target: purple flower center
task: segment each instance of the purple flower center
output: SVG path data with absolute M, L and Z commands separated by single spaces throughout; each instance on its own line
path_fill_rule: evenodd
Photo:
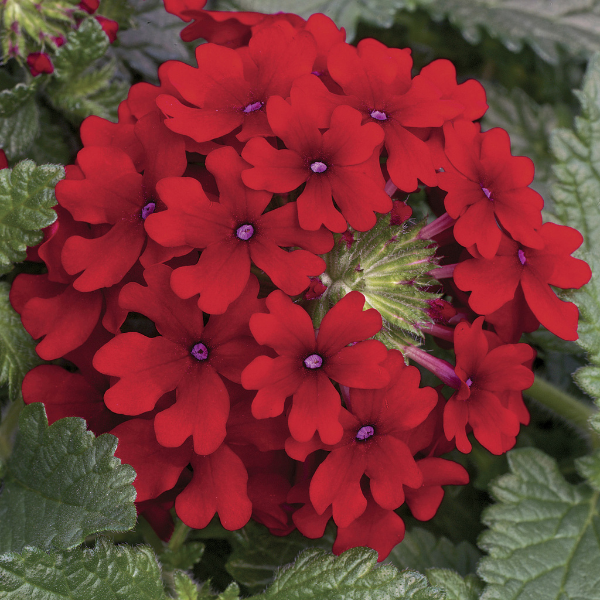
M 526 262 L 526 257 L 524 251 L 521 249 L 519 249 L 518 252 L 518 257 L 520 261 L 520 262 L 523 266 Z
M 379 121 L 383 121 L 388 119 L 388 117 L 386 113 L 382 111 L 376 110 L 372 110 L 370 114 L 371 117 Z
M 247 241 L 252 237 L 254 233 L 254 227 L 250 224 L 244 224 L 239 227 L 236 231 L 236 235 L 240 240 Z
M 244 113 L 249 113 L 254 112 L 262 108 L 263 104 L 262 102 L 258 101 L 257 102 L 251 103 L 246 106 L 243 110 Z
M 199 342 L 192 347 L 191 354 L 195 359 L 199 361 L 205 361 L 208 357 L 208 349 L 203 343 Z
M 323 359 L 317 354 L 313 354 L 304 359 L 304 364 L 306 368 L 311 369 L 316 369 L 322 367 Z
M 471 378 L 468 378 L 466 382 L 465 382 L 468 387 L 470 388 L 472 384 L 473 383 Z
M 318 71 L 312 71 L 311 74 L 316 75 L 314 76 L 320 77 L 322 74 L 322 72 Z
M 311 170 L 315 173 L 322 173 L 327 170 L 327 166 L 325 163 L 318 161 L 314 161 L 310 166 Z
M 142 208 L 141 215 L 142 219 L 144 220 L 155 211 L 156 205 L 154 202 L 149 202 Z
M 491 201 L 493 201 L 493 198 L 491 198 L 491 192 L 488 188 L 481 186 L 482 191 L 483 191 L 487 198 Z
M 362 441 L 366 440 L 374 435 L 375 431 L 373 427 L 369 425 L 360 428 L 356 435 L 356 440 Z

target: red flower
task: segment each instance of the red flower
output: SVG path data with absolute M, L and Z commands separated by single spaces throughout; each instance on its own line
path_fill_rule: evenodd
M 144 146 L 159 143 L 164 145 L 163 150 L 155 149 L 147 153 L 143 176 L 139 173 L 128 154 L 114 146 L 84 148 L 77 155 L 78 166 L 70 170 L 67 178 L 58 183 L 56 188 L 57 200 L 76 220 L 98 225 L 108 224 L 94 230 L 94 238 L 74 236 L 67 240 L 62 251 L 62 262 L 66 271 L 72 275 L 82 272 L 73 285 L 77 290 L 87 292 L 119 283 L 139 258 L 144 267 L 190 252 L 190 247 L 164 248 L 147 238 L 143 222 L 153 212 L 162 208 L 153 194 L 156 180 L 163 176 L 183 174 L 186 163 L 183 140 L 173 140 L 170 132 L 161 125 L 154 113 L 136 123 L 135 130 Z M 167 156 L 163 155 L 165 150 L 172 152 Z
M 583 243 L 583 238 L 578 231 L 569 227 L 546 222 L 538 231 L 545 246 L 539 249 L 523 246 L 503 235 L 496 257 L 487 259 L 472 251 L 475 257 L 458 264 L 454 271 L 454 281 L 459 289 L 472 292 L 469 298 L 469 306 L 477 313 L 487 315 L 495 312 L 511 300 L 524 300 L 537 320 L 554 334 L 566 340 L 577 340 L 578 309 L 573 303 L 560 300 L 550 286 L 562 288 L 580 288 L 591 279 L 591 270 L 585 261 L 569 256 Z
M 423 422 L 437 403 L 437 393 L 431 388 L 419 388 L 420 372 L 414 367 L 406 367 L 401 352 L 391 350 L 382 365 L 390 374 L 391 381 L 385 388 L 376 390 L 350 390 L 350 411 L 341 409 L 340 420 L 344 429 L 343 437 L 315 472 L 310 485 L 310 499 L 316 511 L 321 515 L 330 504 L 333 509 L 333 518 L 338 526 L 346 527 L 366 510 L 367 500 L 361 490 L 360 482 L 364 473 L 370 480 L 370 488 L 374 501 L 386 510 L 394 510 L 404 502 L 403 484 L 416 489 L 422 485 L 423 477 L 404 439 L 406 432 Z
M 368 340 L 346 348 L 349 343 L 370 338 L 381 329 L 381 316 L 374 308 L 363 312 L 364 296 L 358 292 L 350 292 L 327 313 L 322 322 L 316 340 L 310 316 L 280 291 L 274 291 L 267 299 L 268 315 L 253 315 L 250 321 L 252 334 L 259 343 L 273 348 L 279 356 L 274 359 L 264 355 L 256 358 L 242 373 L 242 385 L 247 389 L 259 390 L 253 401 L 252 412 L 257 419 L 273 417 L 282 413 L 286 397 L 294 395 L 288 422 L 292 436 L 300 442 L 309 441 L 317 430 L 324 443 L 333 444 L 339 441 L 343 433 L 338 417 L 341 407 L 339 395 L 330 381 L 330 377 L 341 384 L 361 388 L 383 387 L 390 380 L 387 372 L 380 364 L 386 357 L 386 348 L 380 341 Z
M 54 67 L 48 54 L 40 52 L 29 53 L 26 61 L 32 75 L 35 77 L 41 74 L 50 74 L 54 72 Z
M 4 169 L 9 168 L 8 160 L 4 151 L 0 149 L 0 170 Z
M 204 312 L 223 313 L 229 304 L 237 298 L 246 285 L 250 272 L 251 261 L 268 274 L 274 284 L 290 295 L 300 294 L 309 284 L 309 275 L 318 275 L 325 270 L 325 261 L 314 255 L 328 252 L 333 246 L 333 236 L 323 228 L 314 232 L 307 232 L 299 228 L 295 204 L 291 203 L 263 214 L 271 198 L 271 194 L 250 190 L 243 185 L 240 174 L 248 166 L 230 146 L 212 152 L 206 159 L 206 166 L 215 177 L 221 194 L 219 203 L 210 201 L 197 180 L 190 178 L 168 178 L 158 183 L 157 191 L 169 210 L 147 217 L 146 228 L 151 237 L 164 246 L 187 245 L 204 249 L 197 265 L 175 269 L 171 282 L 173 290 L 184 299 L 200 293 L 198 305 Z M 279 246 L 299 246 L 303 249 L 286 252 Z
M 108 37 L 111 44 L 115 42 L 117 38 L 118 28 L 119 30 L 119 24 L 115 21 L 102 16 L 96 16 L 95 18 L 100 24 L 103 30 Z
M 402 190 L 411 191 L 417 188 L 418 180 L 430 186 L 436 186 L 436 176 L 429 149 L 426 144 L 407 128 L 441 127 L 447 119 L 453 118 L 464 109 L 463 105 L 453 100 L 440 99 L 442 91 L 423 76 L 418 76 L 411 80 L 412 61 L 409 50 L 391 49 L 372 39 L 360 40 L 356 48 L 347 44 L 338 44 L 331 48 L 328 59 L 329 76 L 342 88 L 345 96 L 330 93 L 324 84 L 315 77 L 304 77 L 295 82 L 291 92 L 292 100 L 301 102 L 309 110 L 315 124 L 319 127 L 326 127 L 333 109 L 340 104 L 347 104 L 360 111 L 364 122 L 378 123 L 385 131 L 385 145 L 388 155 L 386 167 L 394 184 Z
M 482 329 L 483 317 L 478 317 L 471 326 L 465 320 L 455 328 L 454 339 L 456 358 L 455 372 L 461 382 L 461 387 L 448 401 L 444 410 L 444 429 L 447 440 L 455 438 L 457 448 L 462 452 L 470 452 L 471 445 L 466 436 L 466 426 L 470 425 L 477 440 L 493 454 L 501 454 L 507 450 L 507 438 L 513 441 L 519 430 L 519 420 L 517 415 L 503 405 L 503 397 L 507 392 L 520 391 L 528 388 L 533 384 L 534 378 L 533 371 L 523 364 L 534 358 L 534 350 L 526 344 L 512 344 L 500 345 L 491 349 L 485 333 Z
M 120 334 L 99 350 L 94 357 L 94 367 L 101 372 L 121 379 L 105 393 L 105 402 L 110 409 L 121 414 L 138 415 L 152 409 L 160 397 L 167 392 L 176 389 L 177 403 L 155 416 L 155 428 L 159 444 L 166 447 L 177 447 L 192 435 L 195 453 L 205 455 L 215 451 L 225 438 L 225 425 L 229 412 L 229 395 L 220 375 L 239 383 L 241 370 L 261 351 L 249 335 L 248 324 L 249 315 L 262 309 L 261 304 L 256 298 L 258 283 L 254 277 L 249 281 L 245 291 L 223 316 L 211 318 L 206 326 L 195 300 L 181 300 L 171 290 L 169 284 L 171 269 L 164 265 L 156 265 L 143 272 L 149 287 L 131 283 L 123 288 L 119 300 L 121 305 L 131 311 L 138 312 L 152 319 L 161 335 L 152 339 L 134 332 Z
M 432 519 L 436 513 L 441 503 L 445 493 L 441 485 L 465 485 L 469 483 L 469 476 L 466 470 L 459 464 L 449 460 L 433 457 L 428 457 L 417 461 L 417 465 L 423 475 L 423 484 L 417 489 L 405 487 L 406 502 L 415 518 L 422 521 L 426 521 Z
M 79 8 L 89 14 L 93 14 L 98 8 L 101 0 L 82 0 L 79 4 Z
M 532 248 L 542 248 L 544 243 L 538 231 L 542 224 L 541 210 L 543 206 L 543 200 L 539 194 L 527 186 L 533 181 L 534 169 L 532 161 L 525 157 L 512 157 L 510 149 L 510 142 L 507 132 L 498 127 L 479 134 L 479 126 L 465 120 L 444 125 L 445 151 L 452 167 L 438 174 L 438 186 L 448 192 L 444 201 L 447 212 L 454 219 L 458 219 L 454 227 L 454 235 L 457 242 L 466 248 L 475 244 L 484 258 L 492 258 L 497 252 L 502 234 L 499 224 L 516 240 Z
M 267 112 L 272 131 L 285 142 L 287 149 L 277 150 L 261 137 L 249 140 L 242 153 L 243 158 L 255 167 L 242 173 L 243 182 L 251 188 L 279 193 L 292 191 L 305 182 L 307 186 L 297 199 L 300 227 L 309 230 L 316 230 L 323 225 L 332 231 L 343 233 L 347 227 L 346 220 L 356 230 L 365 231 L 373 227 L 376 221 L 375 211 L 385 213 L 392 209 L 392 202 L 384 190 L 384 182 L 379 163 L 378 148 L 383 140 L 383 130 L 373 122 L 362 126 L 360 112 L 346 106 L 337 107 L 332 115 L 329 130 L 322 134 L 308 116 L 295 104 L 291 106 L 281 98 L 273 97 L 268 101 Z M 332 200 L 336 202 L 342 214 L 334 206 Z
M 264 109 L 265 104 L 271 95 L 287 96 L 294 79 L 301 75 L 310 73 L 316 56 L 315 41 L 308 32 L 298 32 L 286 21 L 278 21 L 273 26 L 261 30 L 250 40 L 247 54 L 212 44 L 201 44 L 196 51 L 198 69 L 179 63 L 172 63 L 168 72 L 169 79 L 182 96 L 192 107 L 186 106 L 172 96 L 163 95 L 158 97 L 157 104 L 168 118 L 166 124 L 172 131 L 186 135 L 198 142 L 204 142 L 218 138 L 243 126 L 237 137 L 242 142 L 259 135 L 272 135 Z

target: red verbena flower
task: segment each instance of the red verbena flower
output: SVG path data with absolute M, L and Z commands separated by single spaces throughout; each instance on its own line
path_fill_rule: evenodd
M 253 315 L 250 321 L 251 331 L 258 343 L 272 347 L 278 355 L 275 359 L 260 355 L 243 370 L 242 385 L 247 389 L 258 390 L 252 404 L 252 414 L 259 419 L 277 416 L 282 413 L 286 397 L 294 395 L 288 421 L 291 435 L 300 442 L 311 440 L 316 430 L 325 444 L 336 444 L 344 432 L 338 418 L 341 407 L 340 397 L 329 378 L 345 385 L 360 388 L 380 388 L 388 383 L 390 377 L 381 364 L 386 355 L 385 345 L 375 340 L 362 341 L 376 334 L 381 328 L 381 316 L 374 308 L 363 312 L 364 296 L 358 292 L 350 292 L 326 314 L 316 335 L 309 315 L 280 291 L 274 291 L 267 299 L 267 307 L 271 313 Z M 353 342 L 360 342 L 350 347 L 346 347 Z
M 176 269 L 171 280 L 172 289 L 183 299 L 199 294 L 198 307 L 211 314 L 224 312 L 229 304 L 237 298 L 247 284 L 251 262 L 268 274 L 275 285 L 290 295 L 300 294 L 310 284 L 309 276 L 320 275 L 325 269 L 325 261 L 316 255 L 328 252 L 333 247 L 333 237 L 325 228 L 312 232 L 304 231 L 298 224 L 296 205 L 291 203 L 263 214 L 271 199 L 271 193 L 250 190 L 243 185 L 240 175 L 249 165 L 230 147 L 224 147 L 209 154 L 206 159 L 207 169 L 214 175 L 221 193 L 219 202 L 211 202 L 196 179 L 188 178 L 166 178 L 157 185 L 158 194 L 169 210 L 148 216 L 146 229 L 151 237 L 164 247 L 185 245 L 204 249 L 197 264 Z M 279 246 L 299 246 L 303 248 L 288 253 Z
M 456 356 L 455 372 L 461 383 L 460 389 L 448 400 L 444 410 L 443 420 L 445 434 L 448 440 L 455 438 L 457 448 L 462 452 L 470 452 L 471 446 L 466 434 L 467 425 L 471 426 L 476 439 L 493 454 L 501 454 L 514 445 L 514 439 L 519 430 L 519 418 L 502 402 L 506 393 L 526 389 L 533 384 L 534 376 L 530 368 L 523 365 L 534 358 L 534 350 L 526 344 L 504 344 L 491 348 L 486 334 L 482 329 L 483 317 L 478 317 L 471 326 L 466 322 L 462 322 L 455 328 L 454 341 Z
M 533 163 L 528 157 L 512 157 L 508 133 L 499 127 L 483 133 L 479 133 L 479 126 L 465 120 L 444 125 L 445 152 L 452 166 L 437 175 L 439 187 L 447 192 L 444 202 L 449 215 L 457 221 L 454 227 L 454 235 L 457 242 L 466 248 L 475 244 L 484 258 L 492 258 L 497 252 L 502 234 L 499 224 L 516 240 L 532 248 L 542 248 L 544 243 L 538 231 L 542 224 L 541 210 L 543 206 L 543 198 L 528 186 L 533 181 L 534 173 Z
M 243 158 L 255 167 L 242 173 L 242 179 L 248 187 L 258 190 L 262 189 L 277 193 L 292 191 L 306 182 L 306 186 L 296 201 L 300 226 L 308 230 L 317 230 L 323 225 L 332 231 L 343 233 L 347 228 L 346 220 L 354 229 L 365 231 L 373 227 L 376 221 L 375 211 L 385 213 L 392 208 L 392 201 L 384 191 L 384 182 L 378 159 L 378 150 L 383 138 L 383 130 L 373 122 L 361 126 L 361 114 L 351 107 L 343 106 L 336 108 L 332 115 L 329 129 L 323 135 L 303 110 L 294 104 L 290 105 L 280 97 L 273 97 L 268 101 L 267 114 L 273 132 L 284 141 L 287 149 L 277 150 L 263 138 L 254 138 L 247 143 L 242 153 Z M 334 208 L 334 199 L 341 212 Z

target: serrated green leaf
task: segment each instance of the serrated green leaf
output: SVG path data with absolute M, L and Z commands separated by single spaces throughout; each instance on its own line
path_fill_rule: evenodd
M 498 479 L 491 487 L 491 493 L 498 503 L 484 510 L 483 520 L 490 529 L 481 535 L 479 545 L 491 555 L 481 560 L 478 573 L 487 584 L 482 600 L 521 600 L 537 598 L 548 600 L 582 599 L 595 600 L 600 599 L 600 572 L 597 567 L 600 562 L 600 521 L 598 513 L 600 494 L 585 484 L 576 486 L 569 483 L 562 476 L 555 461 L 537 449 L 527 448 L 508 452 L 510 473 Z
M 5 282 L 0 282 L 0 386 L 6 386 L 9 399 L 15 401 L 20 395 L 21 383 L 26 373 L 41 362 L 35 351 L 36 343 L 24 329 L 19 316 L 10 305 L 9 299 L 10 285 Z
M 575 461 L 576 467 L 579 474 L 588 481 L 588 482 L 595 490 L 600 491 L 600 450 L 596 449 L 591 455 L 585 456 L 580 458 Z
M 596 54 L 590 61 L 584 80 L 582 90 L 576 93 L 582 105 L 582 114 L 575 120 L 575 129 L 556 129 L 551 138 L 551 146 L 556 162 L 553 168 L 556 180 L 552 192 L 557 217 L 562 223 L 578 229 L 584 235 L 584 243 L 576 255 L 589 262 L 593 275 L 591 281 L 580 290 L 565 293 L 563 297 L 576 303 L 580 312 L 578 344 L 588 352 L 588 359 L 593 365 L 579 369 L 574 376 L 576 383 L 588 394 L 597 400 L 600 399 L 600 319 L 600 251 L 597 246 L 600 235 L 600 119 L 600 54 Z M 594 427 L 600 432 L 600 418 L 593 419 Z
M 198 600 L 239 600 L 240 592 L 239 586 L 235 583 L 231 583 L 222 593 L 218 594 L 211 591 L 209 582 L 205 582 L 199 590 Z
M 88 535 L 105 531 L 126 531 L 135 525 L 136 513 L 133 503 L 136 491 L 131 484 L 135 477 L 133 468 L 120 462 L 114 455 L 118 439 L 107 433 L 96 438 L 85 427 L 85 420 L 73 417 L 61 419 L 49 427 L 43 405 L 36 402 L 24 408 L 19 419 L 19 429 L 13 452 L 7 464 L 7 472 L 0 495 L 0 552 L 19 552 L 26 546 L 66 549 L 79 545 Z
M 196 563 L 200 561 L 205 549 L 205 545 L 200 542 L 187 542 L 174 551 L 167 547 L 164 552 L 160 553 L 159 558 L 164 570 L 190 570 Z
M 484 587 L 480 579 L 475 575 L 468 575 L 464 578 L 454 571 L 446 569 L 427 569 L 426 575 L 430 583 L 435 586 L 439 587 L 446 592 L 446 600 L 478 600 Z
M 34 143 L 27 151 L 27 157 L 23 156 L 21 158 L 29 158 L 34 160 L 38 164 L 50 163 L 61 164 L 68 164 L 73 162 L 75 153 L 79 145 L 79 138 L 73 131 L 69 124 L 54 111 L 46 107 L 42 106 L 40 109 L 40 132 Z
M 5 118 L 10 116 L 13 114 L 34 95 L 37 87 L 35 83 L 30 85 L 26 85 L 22 83 L 18 83 L 15 87 L 0 91 L 0 118 Z
M 539 105 L 522 90 L 518 88 L 509 91 L 499 85 L 489 82 L 483 82 L 486 90 L 487 100 L 489 107 L 481 122 L 483 131 L 496 127 L 503 127 L 510 135 L 512 154 L 518 156 L 526 156 L 533 160 L 535 167 L 535 177 L 531 187 L 541 194 L 546 202 L 545 210 L 552 210 L 548 203 L 550 197 L 549 182 L 552 158 L 550 152 L 550 132 L 558 126 L 558 116 L 554 108 L 550 105 Z
M 127 96 L 128 83 L 121 81 L 113 81 L 115 74 L 115 61 L 109 61 L 100 66 L 94 63 L 106 55 L 109 45 L 109 41 L 100 24 L 92 17 L 82 22 L 79 28 L 67 37 L 67 42 L 57 51 L 54 63 L 56 79 L 48 86 L 46 91 L 54 106 L 76 122 L 88 116 L 95 115 L 116 121 L 118 104 Z
M 588 57 L 600 49 L 600 2 L 596 0 L 562 0 L 558 3 L 554 0 L 419 0 L 419 4 L 425 8 L 437 19 L 448 18 L 452 24 L 460 28 L 465 38 L 474 44 L 481 40 L 481 31 L 484 27 L 491 36 L 499 38 L 510 50 L 519 51 L 525 43 L 529 44 L 541 58 L 553 64 L 557 64 L 559 57 L 558 45 L 563 46 L 572 54 Z
M 345 552 L 338 557 L 319 549 L 309 549 L 300 554 L 294 564 L 279 571 L 273 584 L 260 596 L 253 596 L 252 600 L 349 600 L 442 600 L 445 595 L 440 589 L 430 586 L 426 578 L 417 572 L 407 571 L 400 572 L 392 565 L 377 566 L 377 552 L 364 548 L 354 548 Z
M 414 528 L 405 534 L 404 540 L 392 550 L 386 562 L 390 562 L 400 569 L 412 569 L 424 573 L 427 569 L 434 568 L 451 569 L 463 575 L 474 573 L 480 556 L 479 551 L 471 544 L 464 541 L 454 545 L 449 539 L 442 537 L 438 539 L 430 532 L 421 528 Z
M 131 0 L 135 12 L 131 20 L 132 26 L 128 31 L 119 32 L 118 43 L 112 45 L 108 54 L 119 61 L 122 71 L 133 71 L 143 76 L 144 80 L 158 82 L 157 69 L 160 64 L 169 60 L 178 60 L 190 64 L 194 63 L 194 49 L 198 42 L 190 43 L 183 42 L 179 36 L 183 23 L 179 18 L 165 11 L 162 0 Z
M 23 600 L 28 599 L 51 600 L 167 600 L 160 577 L 160 569 L 152 549 L 147 546 L 114 546 L 106 540 L 99 538 L 94 549 L 78 548 L 68 551 L 58 551 L 46 552 L 39 549 L 27 548 L 20 554 L 11 552 L 0 556 L 0 597 L 4 600 Z
M 40 124 L 39 121 L 39 110 L 34 98 L 30 98 L 8 117 L 0 118 L 0 146 L 5 152 L 7 156 L 10 160 L 23 155 L 30 147 L 39 133 Z
M 326 533 L 324 537 L 314 540 L 310 540 L 296 531 L 286 536 L 276 536 L 271 534 L 266 527 L 251 521 L 243 528 L 231 533 L 226 537 L 234 549 L 226 564 L 227 571 L 235 580 L 244 585 L 252 592 L 258 592 L 271 582 L 277 569 L 294 560 L 300 552 L 308 547 L 318 547 L 331 550 L 333 540 L 331 534 Z
M 215 596 L 199 596 L 198 586 L 196 584 L 187 574 L 182 571 L 175 571 L 173 575 L 173 592 L 174 590 L 176 600 L 199 600 L 199 598 L 206 597 L 212 598 Z
M 25 260 L 27 246 L 33 246 L 42 240 L 41 230 L 56 221 L 56 213 L 52 208 L 56 203 L 54 188 L 57 182 L 64 177 L 64 168 L 58 165 L 44 165 L 36 166 L 32 160 L 26 160 L 19 163 L 12 169 L 0 169 L 0 272 L 6 272 L 12 268 L 12 263 Z
M 66 43 L 57 50 L 53 60 L 55 78 L 67 82 L 75 80 L 95 61 L 104 56 L 110 44 L 108 37 L 104 32 L 99 22 L 91 16 L 82 22 L 77 29 L 68 34 Z

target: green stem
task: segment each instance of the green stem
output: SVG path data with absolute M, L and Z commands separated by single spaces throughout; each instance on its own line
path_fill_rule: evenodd
M 14 440 L 14 435 L 18 422 L 19 417 L 24 405 L 23 400 L 19 399 L 14 401 L 8 409 L 0 426 L 0 460 L 7 460 L 11 453 Z
M 176 552 L 183 544 L 191 528 L 184 523 L 179 519 L 176 524 L 172 535 L 170 540 L 168 544 L 169 548 L 172 552 Z
M 536 376 L 533 385 L 523 393 L 528 396 L 581 429 L 589 436 L 591 444 L 595 448 L 600 448 L 600 436 L 589 427 L 589 419 L 598 411 L 593 407 L 583 402 L 540 377 Z

